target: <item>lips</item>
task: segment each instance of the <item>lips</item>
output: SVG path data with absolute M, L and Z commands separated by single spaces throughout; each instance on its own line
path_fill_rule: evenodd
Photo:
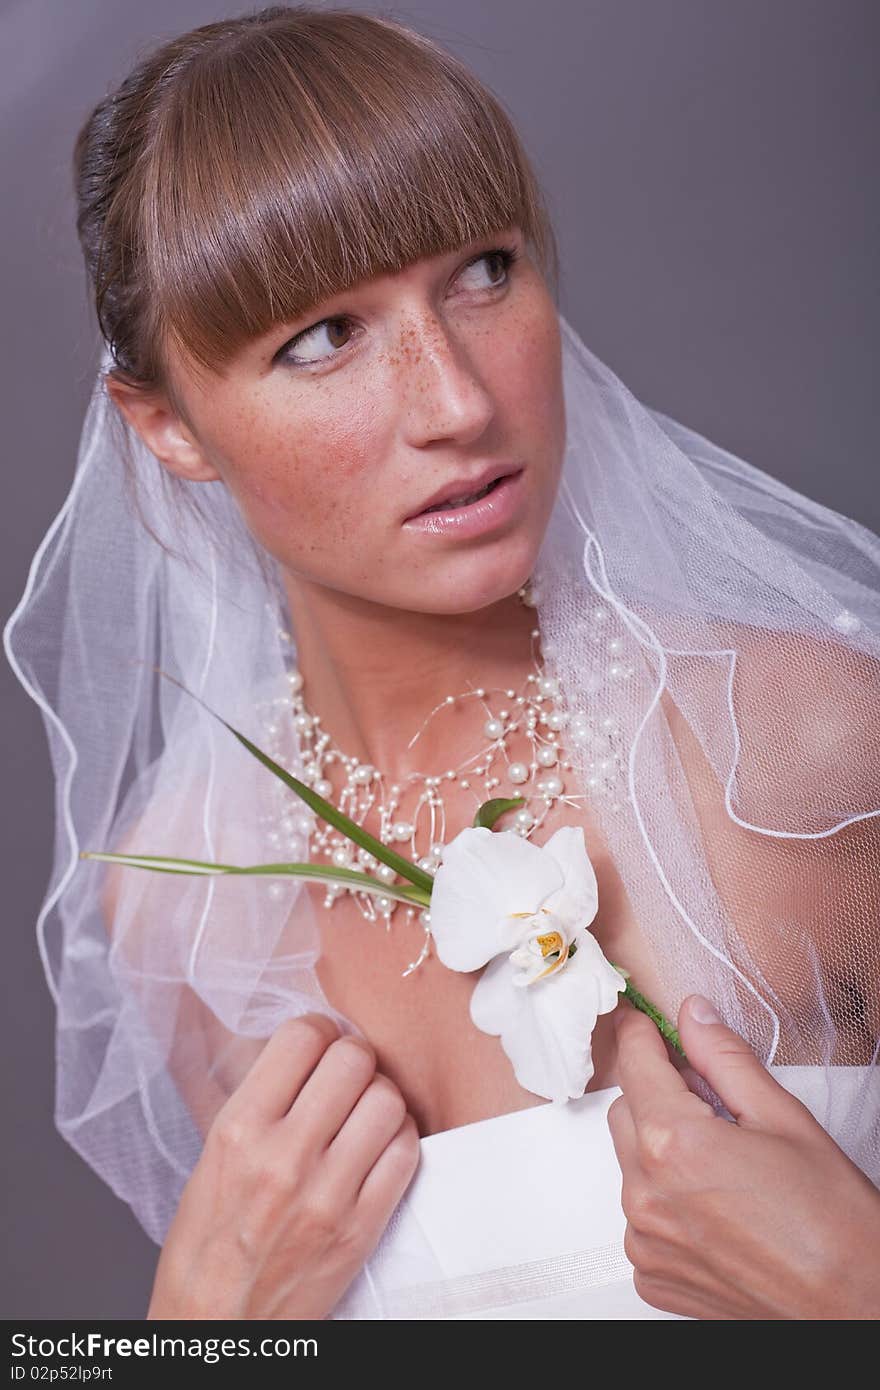
M 518 471 L 522 465 L 516 463 L 504 464 L 495 463 L 487 466 L 481 472 L 470 477 L 460 477 L 445 484 L 424 501 L 419 509 L 409 514 L 406 520 L 442 506 L 463 505 L 464 499 L 472 499 L 475 494 L 482 494 L 487 487 L 502 478 Z
M 451 498 L 445 500 L 430 507 L 425 508 L 422 514 L 429 512 L 468 505 L 487 495 L 499 480 L 497 479 L 484 488 L 465 497 Z

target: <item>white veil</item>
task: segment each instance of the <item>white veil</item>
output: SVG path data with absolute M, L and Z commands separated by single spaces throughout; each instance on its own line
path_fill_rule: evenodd
M 687 992 L 702 991 L 768 1065 L 810 1065 L 822 1077 L 817 1118 L 874 1182 L 880 1184 L 878 933 L 880 929 L 880 539 L 869 530 L 791 489 L 637 400 L 560 316 L 568 433 L 562 484 L 534 574 L 543 651 L 572 722 L 573 777 L 587 790 L 664 986 L 657 1004 L 671 1017 Z M 24 594 L 3 633 L 7 659 L 43 713 L 55 777 L 55 843 L 51 877 L 36 927 L 47 979 L 57 1006 L 57 1123 L 61 1133 L 132 1209 L 152 1239 L 161 1243 L 212 1116 L 265 1038 L 286 1017 L 317 1008 L 334 1014 L 316 979 L 317 929 L 301 881 L 117 872 L 114 901 L 106 897 L 108 865 L 79 859 L 80 849 L 119 849 L 241 864 L 306 858 L 311 812 L 276 782 L 209 713 L 151 667 L 167 669 L 262 747 L 268 719 L 281 728 L 289 770 L 301 770 L 294 725 L 285 719 L 288 614 L 274 562 L 257 548 L 221 482 L 195 484 L 192 513 L 173 510 L 160 464 L 130 431 L 151 535 L 134 513 L 110 425 L 106 349 L 82 430 L 76 474 L 68 498 L 34 557 Z M 431 1252 L 413 1229 L 411 1267 L 376 1256 L 356 1284 L 387 1317 L 406 1281 L 433 1277 Z M 405 1195 L 389 1229 L 399 1237 L 407 1219 Z

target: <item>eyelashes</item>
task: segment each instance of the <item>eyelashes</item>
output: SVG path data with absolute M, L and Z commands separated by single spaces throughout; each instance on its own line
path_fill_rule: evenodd
M 321 331 L 335 325 L 345 325 L 350 322 L 345 315 L 334 315 L 321 320 L 293 337 L 276 353 L 273 362 L 295 369 L 303 369 L 326 361 L 335 354 L 331 353 L 315 359 L 297 359 L 292 352 L 293 347 Z M 485 251 L 470 259 L 462 269 L 462 273 L 482 261 L 497 258 L 501 262 L 503 278 L 489 286 L 490 289 L 503 288 L 507 284 L 511 267 L 520 257 L 520 250 L 515 245 L 499 245 Z M 344 343 L 336 345 L 341 348 L 346 347 Z

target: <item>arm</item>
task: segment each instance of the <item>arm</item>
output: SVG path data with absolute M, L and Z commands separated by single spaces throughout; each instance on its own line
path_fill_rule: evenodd
M 733 1124 L 716 1116 L 673 1065 L 655 1028 L 625 1004 L 615 1014 L 622 1094 L 609 1109 L 609 1123 L 623 1175 L 622 1200 L 628 1223 L 625 1243 L 638 1293 L 654 1306 L 700 1318 L 877 1318 L 880 1314 L 880 1192 L 801 1103 L 774 1079 L 739 1036 L 720 1021 L 699 1022 L 690 1000 L 679 1010 L 679 1032 L 691 1066 L 709 1082 L 734 1118 Z M 777 1063 L 816 1064 L 822 1061 L 817 1033 L 823 1003 L 836 1027 L 836 1065 L 871 1065 L 880 1028 L 876 963 L 880 915 L 880 817 L 865 818 L 819 840 L 779 839 L 737 825 L 726 813 L 723 787 L 682 712 L 664 695 L 663 708 L 683 767 L 716 889 L 736 931 L 746 943 L 760 989 L 773 991 L 784 1024 Z M 739 664 L 734 707 L 747 709 L 754 744 L 743 749 L 735 808 L 744 820 L 770 825 L 771 803 L 761 807 L 761 787 L 773 789 L 772 772 L 785 780 L 790 827 L 818 829 L 810 792 L 821 786 L 823 806 L 836 800 L 851 814 L 880 804 L 880 727 L 876 719 L 878 676 L 876 664 L 852 657 L 844 674 L 831 643 L 825 648 L 774 635 L 756 661 Z M 807 655 L 811 679 L 792 679 Z M 817 1000 L 817 965 L 825 1001 Z M 787 729 L 787 747 L 777 736 Z

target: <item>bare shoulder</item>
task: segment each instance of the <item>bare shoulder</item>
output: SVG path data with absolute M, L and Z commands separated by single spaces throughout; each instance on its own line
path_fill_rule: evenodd
M 818 814 L 820 806 L 849 808 L 848 814 L 880 806 L 880 661 L 830 638 L 744 627 L 730 631 L 730 656 L 716 661 L 714 699 L 716 748 L 728 747 L 736 764 L 735 787 L 739 802 L 760 812 L 763 801 L 778 807 L 780 787 L 784 787 L 786 804 L 803 818 Z M 667 691 L 660 701 L 688 772 L 703 779 L 702 749 L 689 721 Z
M 728 669 L 730 705 L 717 701 L 719 728 L 697 731 L 667 691 L 660 700 L 686 778 L 713 882 L 756 967 L 806 1030 L 815 1016 L 818 961 L 829 1010 L 851 1043 L 851 1061 L 861 1061 L 866 1043 L 880 1030 L 880 996 L 869 964 L 880 937 L 880 815 L 880 663 L 838 642 L 791 633 L 759 632 L 749 627 L 730 646 L 737 658 Z M 724 775 L 728 751 L 735 760 L 735 778 L 730 788 Z

